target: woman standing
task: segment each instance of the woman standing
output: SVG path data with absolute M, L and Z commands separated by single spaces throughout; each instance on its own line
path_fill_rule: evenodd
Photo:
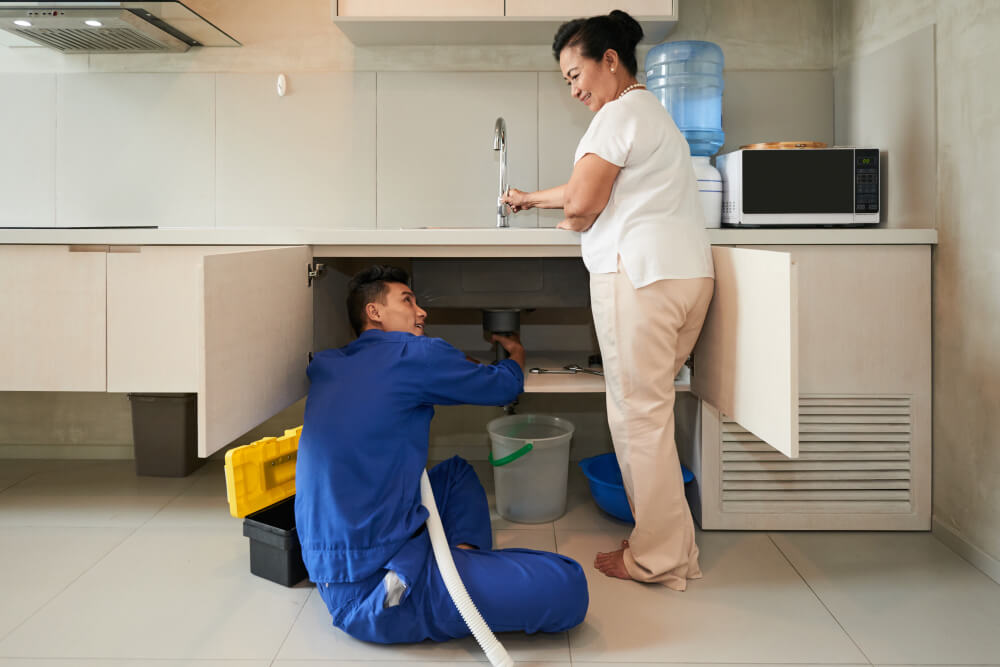
M 531 193 L 511 189 L 505 199 L 515 212 L 535 207 L 564 209 L 565 218 L 557 227 L 581 232 L 582 256 L 589 271 L 593 316 L 604 365 L 609 426 L 636 524 L 630 537 L 619 550 L 597 554 L 594 566 L 609 576 L 663 584 L 684 591 L 687 580 L 700 577 L 693 522 L 686 500 L 674 436 L 674 378 L 697 341 L 713 291 L 713 265 L 688 144 L 659 100 L 636 81 L 635 48 L 643 33 L 637 21 L 618 9 L 609 15 L 571 21 L 559 27 L 552 49 L 573 95 L 595 114 L 576 151 L 573 172 L 567 184 Z

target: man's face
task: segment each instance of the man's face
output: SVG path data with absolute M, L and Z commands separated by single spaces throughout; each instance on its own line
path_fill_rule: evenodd
M 373 302 L 366 305 L 366 313 L 375 327 L 387 332 L 406 332 L 419 336 L 423 336 L 424 322 L 427 315 L 425 311 L 417 305 L 415 295 L 405 284 L 389 282 L 384 297 L 384 303 Z

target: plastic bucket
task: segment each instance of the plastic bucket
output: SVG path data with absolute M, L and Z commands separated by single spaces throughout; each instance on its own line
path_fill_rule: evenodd
M 500 417 L 489 422 L 487 428 L 491 443 L 490 461 L 493 465 L 497 511 L 503 518 L 520 523 L 541 523 L 555 520 L 564 514 L 566 510 L 570 444 L 574 430 L 573 424 L 567 420 L 550 416 L 525 414 Z
M 623 484 L 623 479 L 616 455 L 612 452 L 580 460 L 579 464 L 587 479 L 592 496 L 599 507 L 607 513 L 624 522 L 635 523 Z M 695 475 L 681 463 L 682 478 L 685 485 L 693 480 Z

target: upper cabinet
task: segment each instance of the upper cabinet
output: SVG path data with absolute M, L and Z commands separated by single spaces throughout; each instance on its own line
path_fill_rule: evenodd
M 445 18 L 468 17 L 504 17 L 504 0 L 334 0 L 334 17 L 389 17 L 393 18 L 416 17 L 422 18 L 431 17 Z
M 333 20 L 350 40 L 358 45 L 549 45 L 559 25 L 574 18 L 608 13 L 614 9 L 626 10 L 642 24 L 646 43 L 655 44 L 663 41 L 676 24 L 678 0 L 624 0 L 613 2 L 605 0 L 473 0 L 332 0 Z

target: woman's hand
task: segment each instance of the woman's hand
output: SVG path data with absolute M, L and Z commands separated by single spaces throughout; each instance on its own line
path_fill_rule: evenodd
M 501 200 L 510 206 L 513 213 L 532 208 L 536 205 L 529 199 L 529 193 L 512 188 L 509 188 Z

